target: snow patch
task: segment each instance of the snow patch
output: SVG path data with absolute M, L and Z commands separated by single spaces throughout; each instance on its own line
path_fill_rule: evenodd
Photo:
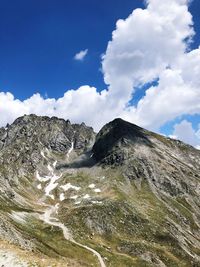
M 72 189 L 78 191 L 82 188 L 77 186 L 71 185 L 71 183 L 67 183 L 67 184 L 60 186 L 64 191 L 69 191 L 67 190 Z
M 46 186 L 45 191 L 46 196 L 50 196 L 50 192 L 55 189 L 58 185 L 58 183 L 54 183 L 61 177 L 59 176 L 53 175 L 51 178 L 50 183 Z
M 57 159 L 53 164 L 54 169 L 55 169 L 57 164 Z
M 81 202 L 82 201 L 77 201 L 76 200 L 75 205 L 79 205 Z
M 40 152 L 40 153 L 43 158 L 46 159 L 47 159 L 43 151 Z
M 37 187 L 40 191 L 42 189 L 42 185 L 40 184 L 38 184 Z
M 53 165 L 53 168 L 49 163 L 47 167 L 50 172 L 51 172 L 50 181 L 48 185 L 46 186 L 45 191 L 46 196 L 50 196 L 53 200 L 54 199 L 56 198 L 51 194 L 49 193 L 53 190 L 58 186 L 58 183 L 56 182 L 59 178 L 60 180 L 61 175 L 59 176 L 55 175 L 54 172 L 54 167 L 57 163 L 57 161 L 55 161 Z
M 93 190 L 95 191 L 93 192 L 100 193 L 101 191 L 101 189 L 97 188 Z
M 55 207 L 57 212 L 57 208 L 58 209 L 60 204 L 58 203 L 56 203 Z
M 96 177 L 100 180 L 103 180 L 107 177 L 103 176 Z
M 90 189 L 94 189 L 95 188 L 95 184 L 91 184 L 88 186 Z
M 93 204 L 102 204 L 102 201 L 92 201 Z
M 41 182 L 45 182 L 49 181 L 51 177 L 49 176 L 41 177 L 38 171 L 36 171 L 36 179 L 40 181 Z
M 76 200 L 78 197 L 78 195 L 73 195 L 75 196 L 71 196 L 70 199 L 72 199 Z
M 61 201 L 65 200 L 65 196 L 64 193 L 61 193 L 59 197 L 60 198 L 60 202 Z
M 90 195 L 89 194 L 85 194 L 83 197 L 83 199 L 89 199 L 90 197 Z
M 50 172 L 53 173 L 54 169 L 52 168 L 50 164 L 48 164 L 47 167 Z
M 74 142 L 71 142 L 71 146 L 68 152 L 67 153 L 67 157 L 68 159 L 70 155 L 74 148 Z

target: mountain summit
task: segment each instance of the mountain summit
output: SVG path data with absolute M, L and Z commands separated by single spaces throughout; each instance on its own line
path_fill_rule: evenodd
M 195 267 L 200 266 L 200 173 L 200 151 L 179 141 L 168 138 L 146 130 L 121 119 L 116 119 L 104 126 L 98 134 L 84 124 L 72 124 L 68 121 L 54 117 L 39 117 L 35 115 L 26 115 L 19 118 L 11 125 L 0 129 L 0 210 L 0 262 L 5 266 L 80 266 L 123 267 L 127 266 L 144 267 Z
M 121 119 L 116 119 L 111 122 L 105 125 L 100 131 L 97 135 L 95 143 L 93 147 L 94 157 L 98 160 L 105 160 L 110 154 L 115 153 L 109 156 L 114 156 L 113 160 L 113 163 L 120 163 L 125 159 L 126 155 L 125 150 L 131 146 L 135 145 L 139 143 L 144 144 L 151 144 L 147 136 L 147 131 L 137 126 L 125 121 Z M 117 151 L 123 154 L 117 154 Z

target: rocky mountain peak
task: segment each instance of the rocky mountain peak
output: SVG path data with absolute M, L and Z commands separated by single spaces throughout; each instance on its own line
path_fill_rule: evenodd
M 19 258 L 23 250 L 27 253 L 25 258 L 29 261 L 28 250 L 32 250 L 31 266 L 83 266 L 158 267 L 195 267 L 200 266 L 200 204 L 199 200 L 200 190 L 200 152 L 194 148 L 183 143 L 148 131 L 121 119 L 116 119 L 104 126 L 97 135 L 92 128 L 83 124 L 73 124 L 68 121 L 54 117 L 50 118 L 33 115 L 26 115 L 19 118 L 12 124 L 0 129 L 0 244 L 6 245 L 9 251 L 16 253 Z
M 18 175 L 13 175 L 13 172 L 22 172 L 28 174 L 34 172 L 34 171 L 40 163 L 42 159 L 41 151 L 47 150 L 65 156 L 72 146 L 77 155 L 86 152 L 93 145 L 95 138 L 95 134 L 92 128 L 85 125 L 71 124 L 69 120 L 60 119 L 55 117 L 50 118 L 46 116 L 26 115 L 15 120 L 13 124 L 6 128 L 1 128 L 0 133 L 0 168 L 7 168 L 11 180 Z M 10 168 L 9 164 L 15 166 L 15 168 Z
M 127 151 L 133 145 L 141 143 L 142 144 L 151 145 L 151 142 L 148 137 L 147 131 L 142 128 L 138 126 L 123 120 L 119 118 L 117 118 L 104 126 L 97 135 L 95 143 L 93 147 L 94 156 L 98 162 L 99 161 L 114 163 L 122 163 L 126 157 Z
M 20 142 L 22 146 L 26 143 L 26 145 L 32 146 L 36 146 L 38 145 L 46 147 L 59 152 L 66 152 L 69 148 L 71 146 L 71 142 L 75 142 L 74 143 L 75 148 L 84 149 L 88 144 L 94 141 L 95 134 L 92 128 L 88 127 L 84 124 L 79 125 L 77 124 L 71 124 L 69 120 L 60 119 L 56 117 L 38 116 L 32 114 L 30 115 L 25 115 L 15 120 L 13 124 L 6 128 L 2 128 L 0 134 L 0 148 L 6 147 L 13 144 L 13 142 L 19 143 Z

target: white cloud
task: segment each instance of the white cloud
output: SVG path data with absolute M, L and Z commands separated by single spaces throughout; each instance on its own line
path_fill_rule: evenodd
M 83 61 L 88 53 L 88 49 L 84 49 L 86 50 L 82 50 L 76 54 L 75 53 L 74 59 L 78 61 Z
M 148 0 L 147 10 L 137 9 L 125 20 L 119 20 L 111 42 L 109 42 L 106 53 L 103 57 L 103 68 L 105 81 L 109 86 L 109 93 L 113 101 L 120 98 L 121 107 L 124 107 L 120 114 L 123 118 L 150 129 L 157 130 L 165 123 L 183 114 L 200 114 L 200 92 L 199 88 L 200 84 L 199 78 L 200 72 L 200 48 L 189 52 L 189 46 L 192 40 L 194 34 L 192 17 L 188 10 L 188 5 L 189 1 L 183 0 L 168 0 L 164 1 L 156 0 Z M 150 88 L 146 91 L 145 95 L 136 106 L 126 106 L 137 87 L 151 82 L 158 78 L 158 85 Z
M 174 131 L 173 135 L 178 139 L 185 142 L 186 143 L 190 144 L 198 148 L 199 148 L 200 144 L 200 136 L 199 134 L 200 130 L 199 128 L 196 132 L 193 128 L 191 123 L 186 120 L 184 120 L 179 123 L 180 124 L 175 124 L 174 129 Z
M 159 1 L 161 0 L 150 0 L 146 9 L 135 9 L 132 13 L 126 20 L 118 20 L 115 30 L 112 35 L 112 41 L 109 42 L 102 64 L 105 82 L 110 85 L 110 93 L 112 97 L 123 98 L 125 104 L 129 100 L 133 92 L 133 88 L 137 86 L 151 81 L 160 76 L 160 75 L 167 67 L 172 65 L 183 55 L 187 48 L 188 44 L 185 40 L 190 40 L 193 35 L 192 22 L 192 18 L 185 1 L 171 0 Z
M 95 129 L 99 129 L 99 125 L 104 125 L 107 115 L 108 120 L 113 118 L 112 116 L 112 112 L 106 109 L 107 91 L 105 90 L 100 93 L 98 93 L 94 87 L 90 87 L 86 85 L 81 87 L 77 90 L 70 90 L 65 93 L 64 96 L 58 99 L 47 99 L 43 98 L 40 94 L 35 94 L 31 97 L 23 101 L 14 98 L 13 94 L 0 92 L 0 115 L 1 113 L 0 122 L 0 126 L 4 126 L 8 123 L 12 123 L 14 119 L 25 114 L 31 114 L 51 116 L 56 116 L 62 118 L 71 120 L 78 123 L 85 122 L 89 125 L 92 125 Z
M 5 125 L 6 122 L 11 122 L 17 117 L 24 114 L 34 113 L 40 115 L 57 116 L 77 122 L 85 121 L 88 125 L 92 125 L 97 130 L 105 123 L 116 117 L 120 117 L 150 129 L 158 130 L 160 126 L 180 115 L 187 114 L 200 114 L 200 48 L 189 52 L 189 46 L 194 34 L 192 17 L 188 10 L 188 0 L 146 0 L 147 5 L 146 9 L 135 9 L 126 20 L 117 20 L 116 28 L 112 35 L 112 39 L 108 44 L 107 49 L 102 58 L 102 69 L 105 81 L 109 88 L 99 93 L 96 88 L 88 86 L 83 86 L 76 90 L 69 90 L 60 99 L 44 99 L 38 94 L 34 95 L 30 98 L 24 101 L 17 100 L 10 94 L 0 93 L 0 125 Z M 136 106 L 127 105 L 134 95 L 134 91 L 139 90 L 138 87 L 150 82 L 158 78 L 158 85 L 147 89 L 144 97 L 140 100 Z M 89 51 L 87 49 L 75 55 L 74 59 L 82 61 Z M 188 130 L 188 134 L 193 133 Z M 190 143 L 194 141 L 189 140 Z
M 159 77 L 159 85 L 148 89 L 143 99 L 140 100 L 134 113 L 135 119 L 137 121 L 141 124 L 152 129 L 159 129 L 160 126 L 169 121 L 181 115 L 186 114 L 200 114 L 200 99 L 199 82 L 197 77 L 192 78 L 193 75 L 192 70 L 198 69 L 200 65 L 200 61 L 194 66 L 193 61 L 187 59 L 191 57 L 190 53 L 183 57 L 185 62 L 176 68 L 172 69 L 167 69 L 162 72 Z M 192 52 L 197 59 L 200 55 L 200 49 Z

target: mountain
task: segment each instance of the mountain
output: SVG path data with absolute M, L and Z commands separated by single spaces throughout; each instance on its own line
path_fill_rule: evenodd
M 20 266 L 58 266 L 145 267 L 200 267 L 200 151 L 179 141 L 168 138 L 146 130 L 121 119 L 116 119 L 103 127 L 98 134 L 84 124 L 72 124 L 68 121 L 54 117 L 39 117 L 35 115 L 26 115 L 19 118 L 11 125 L 0 129 L 0 264 L 5 267 Z

